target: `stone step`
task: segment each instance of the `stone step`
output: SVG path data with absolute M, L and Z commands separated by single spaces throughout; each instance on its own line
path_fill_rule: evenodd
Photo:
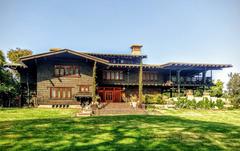
M 82 116 L 91 116 L 92 114 L 92 110 L 90 109 L 84 109 L 80 110 L 80 112 L 76 114 L 77 117 Z
M 82 112 L 76 114 L 77 117 L 87 116 L 91 116 L 93 114 L 89 113 L 80 113 Z
M 106 104 L 103 108 L 98 110 L 97 113 L 99 115 L 126 115 L 131 114 L 129 115 L 138 114 L 146 114 L 146 111 L 143 109 L 138 108 L 134 108 L 128 103 L 108 103 L 110 104 Z
M 110 103 L 106 105 L 105 108 L 130 108 L 131 107 L 130 104 L 126 103 Z

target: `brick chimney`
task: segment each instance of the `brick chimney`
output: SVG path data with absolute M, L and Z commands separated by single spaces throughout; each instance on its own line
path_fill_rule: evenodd
M 131 54 L 134 55 L 140 55 L 141 53 L 141 49 L 142 45 L 137 44 L 133 44 L 130 48 L 132 49 Z

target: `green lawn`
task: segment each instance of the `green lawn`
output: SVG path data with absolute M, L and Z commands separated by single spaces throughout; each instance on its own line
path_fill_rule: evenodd
M 105 116 L 99 117 L 84 117 L 78 118 L 74 117 L 76 110 L 64 109 L 0 109 L 0 150 L 240 150 L 240 110 L 222 111 L 194 111 L 190 110 L 170 111 L 163 111 L 158 115 Z

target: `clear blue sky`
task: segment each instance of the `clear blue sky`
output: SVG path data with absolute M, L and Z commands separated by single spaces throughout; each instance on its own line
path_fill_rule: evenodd
M 148 55 L 147 63 L 165 63 L 170 61 L 191 62 L 216 63 L 229 63 L 234 65 L 234 68 L 225 70 L 220 72 L 216 72 L 216 78 L 220 78 L 224 81 L 227 81 L 227 74 L 231 71 L 240 72 L 240 0 L 138 0 L 98 0 L 100 1 L 88 0 L 83 1 L 77 0 L 0 0 L 0 48 L 6 52 L 11 48 L 17 47 L 31 49 L 34 53 L 47 52 L 51 47 L 68 48 L 82 51 L 116 53 L 130 53 L 129 46 L 134 43 L 144 44 L 143 53 Z

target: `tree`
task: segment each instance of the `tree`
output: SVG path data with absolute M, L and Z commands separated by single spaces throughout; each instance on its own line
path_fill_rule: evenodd
M 0 50 L 0 67 L 2 67 L 5 62 L 5 58 L 4 54 L 2 50 Z
M 142 68 L 143 64 L 141 59 L 140 65 L 139 74 L 139 103 L 141 104 L 142 103 L 143 93 L 143 84 L 142 82 L 143 78 L 142 80 L 143 74 L 143 66 Z
M 217 80 L 214 84 L 214 86 L 211 86 L 210 89 L 210 95 L 213 97 L 222 97 L 223 95 L 223 84 L 224 84 L 221 80 Z
M 228 89 L 228 91 L 230 98 L 231 101 L 234 106 L 234 107 L 239 108 L 240 106 L 240 73 L 230 73 L 229 75 L 230 79 L 227 85 Z
M 20 57 L 31 55 L 32 55 L 32 51 L 27 49 L 23 49 L 17 48 L 14 50 L 15 49 L 10 49 L 10 51 L 8 51 L 7 56 L 9 60 L 13 63 L 19 63 L 20 61 Z
M 3 66 L 4 61 L 5 63 L 5 58 L 3 53 L 4 52 L 0 51 L 0 63 L 1 61 L 0 68 L 0 106 L 11 106 L 14 102 L 14 101 L 19 94 L 20 86 L 18 80 L 14 77 L 13 73 L 8 70 L 4 69 Z

